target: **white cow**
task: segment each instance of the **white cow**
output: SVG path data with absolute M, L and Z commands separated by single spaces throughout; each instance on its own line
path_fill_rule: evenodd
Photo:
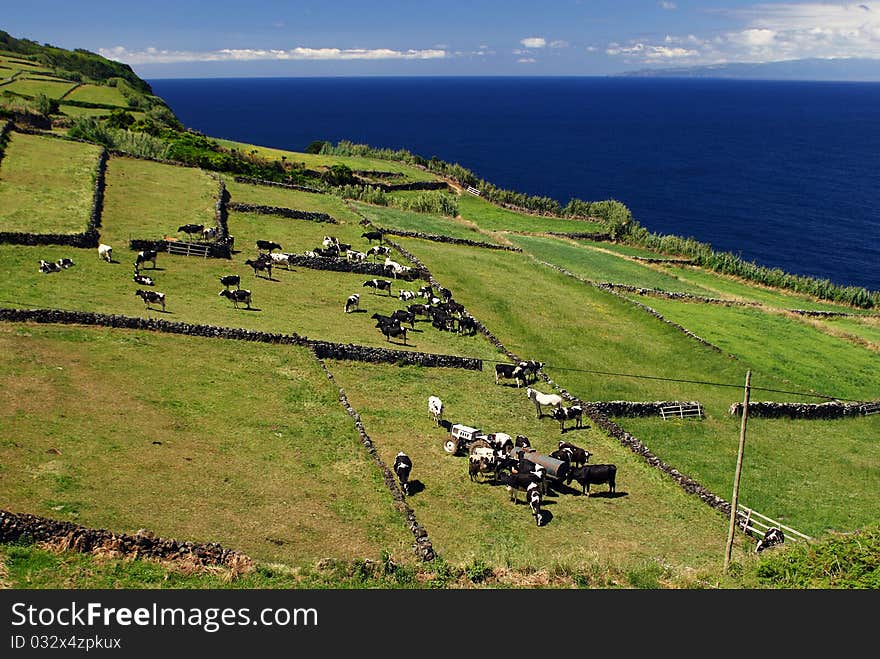
M 108 262 L 112 262 L 112 247 L 109 245 L 101 243 L 98 247 L 98 256 Z

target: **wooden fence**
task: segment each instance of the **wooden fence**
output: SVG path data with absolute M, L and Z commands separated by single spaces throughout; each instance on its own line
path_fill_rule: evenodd
M 737 508 L 737 523 L 740 529 L 746 533 L 752 535 L 758 539 L 763 538 L 767 530 L 773 527 L 781 529 L 784 533 L 786 541 L 790 540 L 795 541 L 807 541 L 812 540 L 812 538 L 796 530 L 738 503 Z
M 703 412 L 701 404 L 686 405 L 680 404 L 661 407 L 660 412 L 663 419 L 674 418 L 703 418 Z
M 870 415 L 880 413 L 880 402 L 874 402 L 870 403 L 867 403 L 861 406 L 861 411 L 863 415 Z
M 466 189 L 467 192 L 478 197 L 481 196 L 481 192 L 476 188 L 472 186 L 467 186 Z
M 197 256 L 205 258 L 209 257 L 209 246 L 200 244 L 176 241 L 167 241 L 167 250 L 169 254 L 191 256 Z

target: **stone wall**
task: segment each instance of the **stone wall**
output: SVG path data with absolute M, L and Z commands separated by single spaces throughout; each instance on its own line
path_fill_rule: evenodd
M 292 184 L 281 183 L 262 179 L 253 178 L 242 176 L 234 176 L 234 181 L 237 182 L 255 185 L 259 185 L 296 190 L 318 194 L 325 194 L 326 191 L 316 188 Z
M 750 302 L 706 297 L 683 292 L 676 292 L 659 289 L 638 287 L 630 285 L 607 282 L 593 282 L 593 285 L 604 290 L 629 292 L 644 296 L 650 296 L 663 298 L 729 306 L 760 306 L 759 302 Z
M 383 192 L 406 191 L 424 191 L 449 190 L 451 186 L 445 181 L 420 181 L 405 183 L 389 184 L 387 183 L 359 180 L 357 184 L 366 185 L 382 190 Z
M 588 403 L 598 412 L 609 417 L 636 417 L 657 416 L 661 416 L 661 408 L 669 406 L 678 406 L 689 407 L 702 406 L 698 401 L 652 401 L 648 402 L 628 401 L 600 401 Z
M 597 232 L 544 232 L 548 235 L 576 239 L 580 239 L 593 240 L 599 242 L 604 242 L 611 241 L 611 235 L 603 232 L 595 233 Z
M 844 403 L 839 401 L 832 401 L 816 404 L 778 402 L 767 401 L 763 402 L 748 402 L 748 417 L 773 418 L 809 419 L 830 419 L 865 415 L 865 405 L 879 405 L 880 401 L 874 401 L 873 403 L 861 402 Z M 729 412 L 731 416 L 742 416 L 743 406 L 742 401 L 730 405 Z
M 483 248 L 518 252 L 522 252 L 521 248 L 467 239 L 449 237 L 444 235 L 430 234 L 377 227 L 377 230 L 387 235 L 392 235 L 402 237 L 417 238 L 437 242 L 470 246 Z
M 400 276 L 395 280 L 386 270 L 384 264 L 366 261 L 358 262 L 339 257 L 310 257 L 298 254 L 293 254 L 288 257 L 290 265 L 322 270 L 368 275 L 372 277 L 390 278 L 394 281 L 411 281 L 427 278 L 427 272 L 419 267 L 414 267 L 407 276 Z
M 321 223 L 325 223 L 338 224 L 338 221 L 327 213 L 313 212 L 306 211 L 288 208 L 236 202 L 231 202 L 228 206 L 229 209 L 239 212 L 249 212 L 253 213 L 274 215 L 292 219 L 306 220 Z
M 100 551 L 112 551 L 124 556 L 165 560 L 186 560 L 200 565 L 235 566 L 252 563 L 251 559 L 242 553 L 224 548 L 218 543 L 199 543 L 158 538 L 148 531 L 141 530 L 135 535 L 119 534 L 103 529 L 93 529 L 67 522 L 32 515 L 0 510 L 0 544 L 45 542 L 60 543 L 68 550 L 86 553 Z

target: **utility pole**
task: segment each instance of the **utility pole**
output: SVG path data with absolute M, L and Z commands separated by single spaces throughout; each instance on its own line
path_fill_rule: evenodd
M 735 529 L 738 501 L 739 486 L 741 474 L 746 432 L 747 417 L 750 392 L 750 370 L 747 370 L 745 384 L 740 437 L 733 490 L 731 507 L 729 531 L 724 562 L 724 573 L 728 572 L 732 549 Z

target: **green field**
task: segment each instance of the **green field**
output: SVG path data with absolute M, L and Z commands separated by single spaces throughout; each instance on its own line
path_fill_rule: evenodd
M 4 89 L 28 97 L 34 97 L 39 94 L 43 94 L 52 99 L 59 99 L 76 86 L 77 83 L 71 82 L 58 82 L 42 79 L 17 78 L 16 80 L 4 86 Z
M 530 232 L 537 233 L 549 232 L 570 233 L 582 233 L 605 232 L 605 226 L 599 223 L 577 220 L 527 215 L 499 207 L 481 198 L 466 193 L 460 195 L 458 201 L 459 214 L 465 219 L 476 224 L 482 229 L 496 231 Z
M 217 181 L 202 170 L 122 157 L 110 157 L 107 166 L 105 200 L 102 227 L 102 241 L 121 251 L 127 248 L 130 239 L 161 239 L 165 236 L 184 238 L 186 234 L 177 234 L 177 228 L 185 224 L 215 225 L 214 214 L 219 185 Z
M 358 210 L 374 224 L 383 228 L 440 235 L 483 242 L 496 243 L 500 242 L 494 237 L 479 231 L 474 227 L 459 220 L 388 207 L 352 202 L 352 206 Z
M 864 342 L 875 351 L 880 349 L 880 318 L 874 316 L 858 318 L 846 318 L 840 317 L 824 319 L 812 319 L 818 326 L 823 328 L 830 333 L 845 337 L 856 342 Z
M 2 426 L 16 428 L 15 435 L 0 440 L 3 507 L 131 534 L 145 526 L 157 535 L 232 546 L 260 560 L 303 566 L 325 557 L 378 559 L 382 549 L 392 552 L 397 560 L 410 561 L 412 539 L 383 484 L 380 471 L 359 440 L 353 424 L 337 401 L 337 393 L 306 349 L 105 329 L 4 324 L 0 329 L 0 372 L 6 385 L 0 394 Z
M 79 233 L 86 230 L 91 212 L 93 196 L 93 179 L 101 147 L 20 133 L 12 133 L 0 166 L 0 230 L 36 233 Z
M 618 243 L 607 241 L 600 242 L 582 239 L 577 239 L 578 244 L 613 252 L 624 256 L 663 259 L 672 259 L 687 258 L 682 256 L 664 254 L 659 252 L 629 245 L 622 243 Z
M 310 193 L 297 190 L 278 187 L 240 183 L 236 182 L 232 177 L 224 177 L 224 182 L 231 197 L 230 202 L 254 204 L 279 207 L 314 212 L 326 213 L 338 221 L 356 224 L 360 219 L 346 204 L 341 198 L 331 195 Z
M 65 100 L 96 103 L 126 108 L 128 107 L 128 101 L 118 88 L 104 85 L 83 84 L 78 86 L 65 97 Z

